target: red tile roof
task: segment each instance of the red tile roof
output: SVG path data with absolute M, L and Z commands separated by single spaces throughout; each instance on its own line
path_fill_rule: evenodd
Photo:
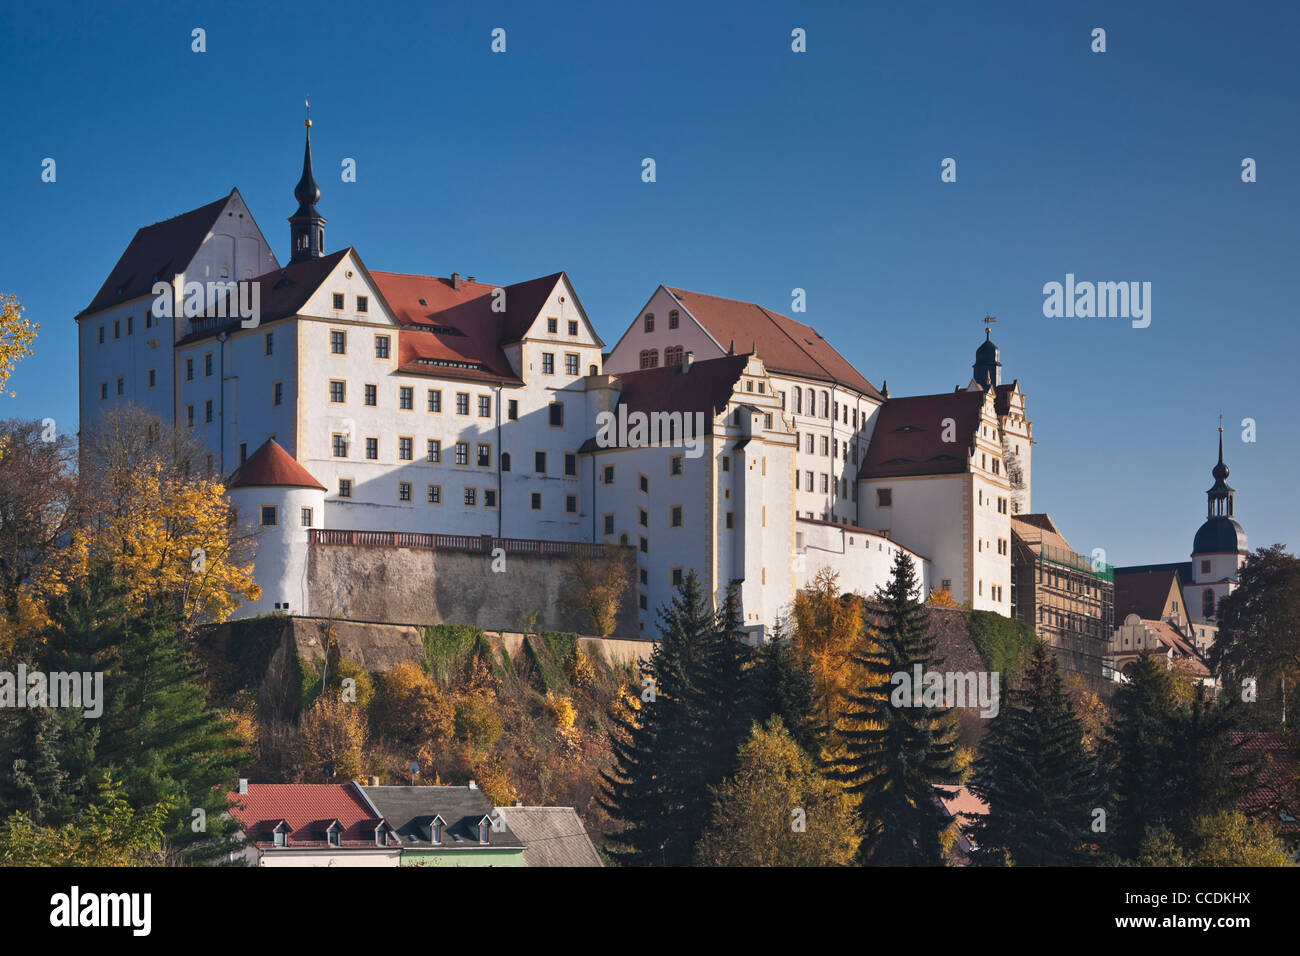
M 316 479 L 273 439 L 269 439 L 236 470 L 227 483 L 227 488 L 250 487 L 305 487 L 326 490 L 325 486 Z
M 1171 622 L 1143 619 L 1142 623 L 1147 633 L 1155 638 L 1163 645 L 1173 651 L 1175 662 L 1183 664 L 1196 676 L 1209 677 L 1210 672 L 1193 646 Z
M 706 424 L 711 424 L 712 417 L 726 407 L 749 360 L 748 355 L 731 355 L 718 358 L 693 362 L 689 371 L 683 372 L 681 366 L 669 366 L 624 373 L 618 376 L 621 386 L 619 404 L 628 406 L 628 412 L 705 412 Z
M 231 813 L 239 823 L 249 841 L 262 846 L 273 844 L 269 832 L 283 819 L 290 829 L 286 846 L 328 848 L 328 843 L 322 830 L 335 819 L 343 829 L 340 846 L 345 847 L 375 847 L 375 828 L 380 822 L 352 784 L 249 784 L 247 793 L 230 792 L 227 797 Z M 396 849 L 401 843 L 390 834 L 387 845 Z
M 812 379 L 845 386 L 874 399 L 884 401 L 881 393 L 811 327 L 752 303 L 678 289 L 665 287 L 701 324 L 724 349 L 733 343 L 738 350 L 754 348 L 771 372 Z
M 209 204 L 138 230 L 92 301 L 77 318 L 150 293 L 156 281 L 170 282 L 175 275 L 186 268 L 208 235 L 234 190 L 231 193 Z
M 961 390 L 942 394 L 890 399 L 878 412 L 873 435 L 859 471 L 859 478 L 868 478 L 961 473 L 968 469 L 975 434 L 978 430 L 985 396 L 983 392 Z M 942 442 L 945 418 L 954 418 L 956 442 Z
M 1238 810 L 1249 815 L 1268 814 L 1282 834 L 1294 837 L 1300 834 L 1300 745 L 1296 740 L 1277 733 L 1259 732 L 1233 734 L 1234 743 L 1239 745 L 1238 754 L 1249 760 L 1258 760 L 1260 765 L 1255 790 L 1238 800 Z M 1287 813 L 1291 820 L 1280 819 L 1275 815 L 1279 809 Z

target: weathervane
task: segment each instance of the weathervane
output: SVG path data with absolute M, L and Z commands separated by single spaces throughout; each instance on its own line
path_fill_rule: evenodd
M 309 95 L 305 100 L 306 113 L 305 126 L 309 127 L 311 126 L 310 113 L 310 108 Z
M 986 327 L 986 339 L 991 333 L 991 324 L 996 323 L 996 318 L 990 315 L 986 315 L 986 317 L 982 320 Z

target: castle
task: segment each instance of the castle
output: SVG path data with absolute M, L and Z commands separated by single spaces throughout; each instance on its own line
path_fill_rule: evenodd
M 209 473 L 223 476 L 239 515 L 260 540 L 254 573 L 263 597 L 237 613 L 316 614 L 304 569 L 323 531 L 394 532 L 624 545 L 635 550 L 637 630 L 654 637 L 657 609 L 692 568 L 716 604 L 736 584 L 746 629 L 759 641 L 823 566 L 838 572 L 841 589 L 869 594 L 887 579 L 895 551 L 911 555 L 924 589 L 941 588 L 974 608 L 1009 614 L 1011 515 L 1030 511 L 1032 427 L 1019 383 L 1002 384 L 1000 354 L 985 332 L 968 384 L 946 393 L 894 398 L 868 381 L 811 327 L 757 305 L 660 285 L 608 352 L 565 272 L 500 286 L 454 273 L 447 278 L 369 270 L 353 246 L 326 254 L 308 123 L 302 175 L 294 191 L 289 263 L 281 265 L 236 188 L 215 202 L 138 231 L 90 304 L 78 316 L 80 422 L 88 428 L 104 410 L 126 403 L 141 406 L 202 442 Z M 628 421 L 636 415 L 666 425 L 667 440 L 651 443 L 625 428 L 614 441 L 597 431 L 602 416 Z M 689 420 L 704 424 L 689 447 L 676 429 Z

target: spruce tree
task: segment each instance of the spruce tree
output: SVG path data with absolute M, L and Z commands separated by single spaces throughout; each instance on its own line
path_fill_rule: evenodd
M 876 594 L 882 608 L 878 631 L 853 658 L 860 676 L 837 727 L 845 752 L 833 761 L 833 775 L 861 798 L 859 809 L 863 839 L 858 859 L 867 866 L 942 865 L 944 860 L 940 836 L 949 824 L 937 798 L 936 784 L 952 781 L 956 774 L 955 751 L 956 730 L 951 711 L 941 706 L 894 706 L 891 702 L 891 677 L 902 672 L 911 679 L 916 664 L 925 672 L 943 663 L 936 659 L 922 605 L 917 601 L 918 585 L 911 559 L 901 550 L 895 554 L 890 583 Z
M 974 769 L 971 790 L 988 804 L 988 812 L 969 831 L 976 848 L 971 861 L 978 865 L 1082 865 L 1088 861 L 1086 845 L 1094 842 L 1091 812 L 1100 797 L 1095 765 L 1082 746 L 1082 731 L 1064 692 L 1055 657 L 1045 643 L 1036 641 L 1030 652 L 1026 670 L 1000 704 L 997 716 L 992 718 Z
M 815 763 L 820 760 L 827 730 L 817 700 L 815 683 L 810 670 L 795 649 L 793 641 L 778 623 L 770 641 L 762 648 L 756 668 L 757 719 L 765 723 L 773 716 L 778 716 L 796 743 Z

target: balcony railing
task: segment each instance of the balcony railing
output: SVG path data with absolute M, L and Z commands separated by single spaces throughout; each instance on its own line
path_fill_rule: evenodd
M 489 535 L 459 535 L 388 531 L 313 529 L 308 533 L 311 545 L 404 548 L 490 553 L 499 547 L 509 554 L 573 555 L 597 558 L 604 558 L 606 546 L 600 543 L 555 541 L 534 539 L 499 538 Z

